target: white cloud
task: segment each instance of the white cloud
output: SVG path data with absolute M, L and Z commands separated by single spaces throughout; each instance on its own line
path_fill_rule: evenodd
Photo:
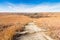
M 23 5 L 25 4 L 16 5 L 9 3 L 8 4 L 6 7 L 0 7 L 0 12 L 60 12 L 60 3 L 52 4 L 53 5 L 49 4 L 43 5 L 45 4 L 37 5 Z

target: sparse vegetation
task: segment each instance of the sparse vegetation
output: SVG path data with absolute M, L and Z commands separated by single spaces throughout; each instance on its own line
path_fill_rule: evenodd
M 24 14 L 20 13 L 12 13 L 6 14 L 8 13 L 4 14 L 0 14 L 0 40 L 11 40 L 12 38 L 16 33 L 16 31 L 21 31 L 24 26 L 25 25 L 32 21 L 35 21 L 36 25 L 38 25 L 40 27 L 45 27 L 50 29 L 45 33 L 50 36 L 54 36 L 52 37 L 56 39 L 54 40 L 59 40 L 60 38 L 60 14 L 58 13 L 59 14 L 55 13 L 50 13 L 52 12 L 48 13 L 47 12 L 45 13 L 34 13 L 36 14 L 32 13 L 28 14 L 30 13 L 22 13 Z M 53 34 L 54 34 L 55 35 L 53 35 Z

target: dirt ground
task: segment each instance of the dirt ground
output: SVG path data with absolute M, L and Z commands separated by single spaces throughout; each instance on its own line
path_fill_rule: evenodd
M 59 37 L 60 40 L 60 14 L 58 13 L 59 14 L 55 13 L 54 14 L 50 13 L 40 13 L 42 14 L 39 13 L 37 14 L 29 14 L 31 15 L 27 14 L 22 14 L 24 15 L 20 14 L 20 15 L 15 14 L 11 15 L 13 14 L 7 14 L 3 15 L 5 14 L 0 14 L 0 40 L 12 40 L 10 39 L 14 36 L 12 35 L 15 35 L 16 30 L 17 30 L 21 31 L 25 25 L 26 25 L 30 22 L 33 21 L 40 27 L 44 28 L 48 28 L 49 29 L 47 33 L 47 35 L 54 37 L 52 38 L 58 38 L 56 40 L 58 40 Z M 54 34 L 54 35 L 53 36 L 53 34 Z

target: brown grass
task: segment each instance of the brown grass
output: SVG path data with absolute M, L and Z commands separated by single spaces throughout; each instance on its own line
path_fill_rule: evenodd
M 15 15 L 11 15 L 7 16 L 2 16 L 0 19 L 0 26 L 1 24 L 4 25 L 14 24 L 9 27 L 5 29 L 1 32 L 0 33 L 0 40 L 10 40 L 11 37 L 15 34 L 16 30 L 21 30 L 23 26 L 24 25 L 31 21 L 31 19 L 29 17 L 21 15 L 22 16 Z M 6 25 L 6 27 L 7 27 L 7 26 Z
M 35 21 L 37 25 L 40 27 L 45 27 L 51 29 L 48 31 L 48 35 L 50 35 L 51 36 L 51 34 L 53 35 L 54 34 L 58 35 L 54 37 L 57 37 L 58 36 L 60 38 L 59 34 L 60 35 L 60 14 L 59 13 L 57 14 L 56 12 L 55 14 L 49 13 L 49 14 L 48 13 L 42 13 L 42 14 L 40 14 L 38 13 L 38 14 L 24 14 L 24 15 L 22 14 L 22 15 L 21 14 L 17 15 L 17 14 L 11 15 L 11 14 L 9 14 L 8 15 L 6 14 L 6 15 L 0 15 L 0 25 L 4 25 L 6 28 L 3 29 L 3 31 L 0 31 L 0 40 L 10 40 L 14 34 L 15 34 L 16 30 L 21 30 L 24 25 L 32 21 Z M 8 25 L 11 25 L 10 27 L 7 27 Z M 0 27 L 3 27 L 3 26 L 0 26 Z M 24 16 L 24 15 L 26 15 Z M 5 25 L 6 25 L 6 26 Z

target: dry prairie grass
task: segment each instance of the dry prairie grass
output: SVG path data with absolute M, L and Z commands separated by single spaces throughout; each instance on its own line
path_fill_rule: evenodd
M 11 26 L 10 27 L 4 26 L 8 28 L 4 29 L 2 30 L 4 31 L 0 31 L 0 40 L 12 40 L 10 38 L 15 34 L 16 30 L 20 30 L 19 29 L 21 30 L 24 25 L 31 21 L 31 19 L 29 17 L 21 15 L 22 16 L 14 15 L 10 15 L 6 16 L 2 16 L 0 19 L 0 25 L 8 25 L 11 24 Z M 1 27 L 2 27 L 3 26 L 1 26 Z
M 50 36 L 57 39 L 58 38 L 60 38 L 60 17 L 51 17 L 49 18 L 40 18 L 36 20 L 36 24 L 40 27 L 44 28 L 49 29 L 47 33 L 47 35 L 51 35 Z
M 55 37 L 52 38 L 56 38 L 58 36 L 60 38 L 60 36 L 59 36 L 60 34 L 59 32 L 60 32 L 60 14 L 42 14 L 40 15 L 38 14 L 37 16 L 35 15 L 35 17 L 34 17 L 34 15 L 30 16 L 27 15 L 27 16 L 24 16 L 24 15 L 3 15 L 3 16 L 0 16 L 0 27 L 2 27 L 5 26 L 7 28 L 3 29 L 3 31 L 0 31 L 0 40 L 12 40 L 10 38 L 12 38 L 12 36 L 15 34 L 16 30 L 21 30 L 24 25 L 32 21 L 35 21 L 36 23 L 39 27 L 44 27 L 45 28 L 46 27 L 46 28 L 49 28 L 48 32 L 47 32 L 48 35 L 50 35 L 50 36 L 55 36 Z M 37 16 L 39 15 L 39 18 L 37 18 Z M 10 27 L 8 27 L 8 25 L 10 25 Z M 2 24 L 3 26 L 1 26 Z M 7 26 L 5 26 L 6 24 Z M 57 38 L 56 40 L 58 40 Z M 32 17 L 33 16 L 33 18 Z M 56 34 L 56 36 L 55 35 Z M 26 14 L 25 14 L 26 15 Z M 31 18 L 30 17 L 31 17 Z M 36 17 L 36 18 L 35 18 Z M 54 34 L 54 35 L 53 35 Z

